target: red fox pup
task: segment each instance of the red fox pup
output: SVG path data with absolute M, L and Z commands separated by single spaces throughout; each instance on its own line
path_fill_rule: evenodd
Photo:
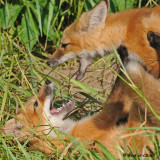
M 21 130 L 26 129 L 36 128 L 37 125 L 41 125 L 37 129 L 38 133 L 45 134 L 48 136 L 55 136 L 54 131 L 50 128 L 49 124 L 57 127 L 64 132 L 74 137 L 78 138 L 82 141 L 87 143 L 88 146 L 93 146 L 95 140 L 100 142 L 110 150 L 113 154 L 117 156 L 117 152 L 114 144 L 114 140 L 120 135 L 126 137 L 123 135 L 130 133 L 130 131 L 122 130 L 122 128 L 140 127 L 141 126 L 155 126 L 160 127 L 160 123 L 155 117 L 153 113 L 148 109 L 146 110 L 147 105 L 139 95 L 129 86 L 121 80 L 120 85 L 123 89 L 125 95 L 129 94 L 128 95 L 133 102 L 129 113 L 128 123 L 122 126 L 113 125 L 108 128 L 107 120 L 109 115 L 114 117 L 114 112 L 110 110 L 112 112 L 108 112 L 107 108 L 114 108 L 117 115 L 116 109 L 123 107 L 123 103 L 119 102 L 112 102 L 107 104 L 108 106 L 104 108 L 101 112 L 91 117 L 86 118 L 74 123 L 71 119 L 62 120 L 64 116 L 74 105 L 73 101 L 68 103 L 60 109 L 55 109 L 52 104 L 52 98 L 53 84 L 49 82 L 43 86 L 37 96 L 38 100 L 34 97 L 27 101 L 24 105 L 25 111 L 21 109 L 18 114 L 16 119 L 14 118 L 6 122 L 5 129 L 5 133 L 8 134 L 12 133 L 19 137 L 25 137 L 21 140 L 24 141 L 27 137 L 29 135 L 24 132 L 20 132 Z M 144 69 L 142 65 L 137 62 L 132 61 L 126 64 L 126 68 L 132 82 L 137 86 L 139 90 L 143 92 L 146 98 L 157 114 L 160 114 L 160 107 L 159 109 L 160 101 L 160 90 L 160 82 L 151 75 Z M 144 146 L 148 146 L 153 150 L 153 146 L 147 135 L 143 136 L 138 132 L 134 130 L 130 130 L 137 133 L 132 135 L 134 135 L 134 140 L 130 137 L 125 139 L 130 146 L 134 153 L 135 143 L 136 143 L 138 151 L 141 153 Z M 35 137 L 30 139 L 29 143 L 33 148 L 41 151 L 47 154 L 51 154 L 53 149 L 46 141 L 47 137 L 43 139 Z M 65 148 L 61 141 L 57 140 L 53 140 L 53 142 L 61 151 Z M 118 144 L 123 145 L 123 139 L 117 141 Z M 101 151 L 99 147 L 95 145 L 95 148 L 99 151 Z M 146 130 L 139 130 L 145 134 Z M 147 134 L 151 131 L 147 130 Z M 70 139 L 69 138 L 64 136 L 64 138 Z M 123 75 L 124 79 L 126 77 Z
M 28 130 L 29 128 L 33 128 L 36 126 L 41 125 L 45 125 L 43 126 L 39 126 L 36 131 L 43 131 L 43 133 L 48 135 L 51 136 L 56 136 L 56 132 L 55 134 L 53 130 L 51 132 L 51 126 L 53 127 L 59 127 L 56 129 L 58 129 L 64 132 L 69 132 L 70 129 L 71 131 L 73 127 L 75 122 L 68 118 L 64 120 L 65 116 L 73 109 L 75 105 L 73 101 L 69 101 L 67 104 L 63 104 L 63 106 L 57 109 L 53 106 L 52 102 L 53 98 L 53 83 L 51 83 L 48 79 L 37 95 L 37 99 L 35 96 L 30 99 L 24 104 L 25 110 L 21 109 L 19 111 L 16 117 L 17 118 L 12 118 L 11 120 L 7 121 L 5 125 L 6 127 L 5 133 L 8 134 L 16 134 L 14 135 L 23 139 L 24 137 L 24 132 L 21 132 L 21 130 Z M 49 125 L 50 123 L 51 125 L 50 127 Z
M 59 47 L 53 54 L 48 64 L 52 67 L 56 66 L 66 61 L 71 58 L 79 58 L 79 68 L 76 74 L 76 79 L 79 80 L 83 78 L 88 67 L 96 57 L 103 56 L 113 52 L 113 48 L 117 48 L 122 45 L 126 47 L 128 51 L 129 55 L 129 60 L 135 60 L 146 66 L 148 72 L 152 73 L 155 77 L 159 77 L 159 61 L 158 56 L 155 50 L 150 45 L 147 39 L 147 33 L 150 31 L 160 33 L 160 8 L 159 6 L 152 8 L 147 8 L 133 9 L 120 12 L 113 14 L 108 14 L 109 9 L 110 7 L 109 0 L 101 0 L 93 9 L 89 11 L 82 14 L 80 18 L 64 30 Z

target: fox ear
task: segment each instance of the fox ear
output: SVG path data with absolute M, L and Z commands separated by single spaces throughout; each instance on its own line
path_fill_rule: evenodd
M 110 5 L 110 1 L 108 0 L 101 0 L 92 10 L 88 12 L 87 17 L 87 22 L 88 20 L 87 25 L 88 23 L 87 27 L 85 26 L 83 30 L 84 31 L 92 30 L 93 29 L 98 25 L 105 22 L 106 17 L 109 11 Z

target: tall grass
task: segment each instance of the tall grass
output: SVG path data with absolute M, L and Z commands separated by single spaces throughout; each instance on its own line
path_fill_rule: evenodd
M 63 32 L 62 32 L 64 28 L 78 18 L 83 11 L 86 11 L 93 7 L 99 0 L 84 0 L 80 1 L 74 0 L 57 1 L 53 0 L 49 1 L 32 0 L 30 1 L 26 0 L 6 1 L 0 0 L 0 44 L 0 130 L 7 120 L 14 116 L 19 106 L 23 106 L 24 102 L 37 93 L 37 91 L 47 78 L 56 84 L 55 90 L 56 100 L 62 100 L 70 98 L 76 101 L 77 107 L 84 108 L 83 115 L 81 112 L 80 117 L 78 113 L 76 118 L 80 118 L 84 116 L 88 114 L 92 114 L 96 111 L 101 109 L 102 105 L 106 98 L 106 90 L 104 89 L 94 88 L 81 82 L 71 79 L 72 75 L 69 77 L 59 72 L 59 70 L 65 70 L 69 71 L 78 66 L 76 60 L 70 61 L 58 67 L 54 70 L 47 66 L 46 62 L 49 56 L 47 52 L 54 51 L 58 45 Z M 72 137 L 75 148 L 71 149 L 66 147 L 69 151 L 66 153 L 61 153 L 55 149 L 52 156 L 47 156 L 40 152 L 34 150 L 25 144 L 21 144 L 18 140 L 13 140 L 13 137 L 6 136 L 1 131 L 0 136 L 0 159 L 47 159 L 51 158 L 56 159 L 115 159 L 115 157 L 105 148 L 97 142 L 104 152 L 104 156 L 101 154 L 84 147 L 83 143 L 77 140 Z M 111 12 L 121 11 L 127 8 L 140 7 L 147 5 L 152 6 L 160 2 L 157 0 L 140 1 L 136 0 L 129 3 L 125 0 L 111 0 Z M 98 65 L 104 62 L 113 67 L 113 65 L 116 61 L 115 55 L 111 55 L 106 58 L 102 58 L 94 63 L 92 67 L 99 66 L 99 70 L 104 71 L 104 66 Z M 157 140 L 152 142 L 155 144 L 156 152 L 154 157 L 159 157 L 159 145 Z M 55 77 L 53 77 L 49 72 L 54 72 Z M 79 99 L 74 95 L 81 95 Z M 133 159 L 139 159 L 141 158 L 133 157 Z M 159 130 L 159 128 L 154 128 L 155 130 Z M 75 89 L 77 93 L 74 93 Z

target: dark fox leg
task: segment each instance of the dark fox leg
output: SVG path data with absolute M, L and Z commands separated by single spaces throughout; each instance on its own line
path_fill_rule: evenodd
M 128 56 L 128 52 L 126 47 L 122 45 L 118 47 L 117 51 L 120 57 L 123 64 L 127 63 L 129 61 Z
M 106 123 L 104 123 L 109 125 L 105 126 L 106 127 L 111 127 L 115 125 L 120 125 L 121 123 L 125 123 L 127 122 L 128 114 L 129 114 L 132 103 L 132 99 L 129 96 L 124 89 L 124 87 L 128 84 L 125 84 L 121 78 L 117 77 L 115 84 L 110 95 L 104 105 L 104 107 L 105 113 L 109 113 L 107 115 L 107 119 L 105 119 Z M 124 79 L 126 78 L 124 74 L 121 72 L 120 73 L 120 77 L 121 75 Z
M 127 123 L 127 118 L 130 111 L 130 109 L 132 105 L 132 100 L 124 90 L 125 85 L 127 85 L 120 79 L 122 78 L 117 77 L 117 79 L 110 95 L 108 98 L 108 99 L 104 106 L 106 111 L 108 110 L 108 114 L 109 112 L 110 114 L 111 110 L 115 113 L 113 114 L 108 116 L 108 124 L 112 125 L 119 124 L 122 122 L 126 121 Z M 157 52 L 159 58 L 160 60 L 160 33 L 150 32 L 148 32 L 147 37 L 151 47 L 153 47 Z M 119 54 L 123 64 L 126 65 L 129 61 L 128 56 L 128 52 L 126 47 L 121 45 L 117 50 Z M 110 107 L 109 107 L 111 103 L 116 103 L 118 104 L 113 106 L 115 106 L 116 107 L 111 109 Z M 120 77 L 121 75 L 124 79 L 125 78 L 124 74 L 121 72 L 120 73 Z M 122 105 L 118 105 L 120 102 L 121 104 Z M 146 69 L 144 65 L 144 69 Z M 118 114 L 115 114 L 116 113 Z
M 150 46 L 156 50 L 158 56 L 158 60 L 160 64 L 160 33 L 150 31 L 149 33 L 148 31 L 147 38 L 150 44 Z
M 119 125 L 123 123 L 126 123 L 128 119 L 129 112 L 132 105 L 132 100 L 126 92 L 125 94 L 124 87 L 126 85 L 120 77 L 117 77 L 116 81 L 115 82 L 114 86 L 107 100 L 104 105 L 104 107 L 105 113 L 109 113 L 107 115 L 107 119 L 105 119 L 106 122 L 104 127 L 113 127 L 111 126 Z M 124 65 L 128 63 L 129 59 L 128 58 L 128 52 L 126 47 L 124 46 L 120 46 L 117 50 L 119 55 L 120 55 L 121 60 Z M 119 75 L 124 78 L 125 78 L 125 75 L 120 71 Z
M 125 94 L 124 88 L 126 84 L 123 81 L 120 77 L 117 77 L 115 84 L 105 104 L 104 105 L 105 112 L 110 114 L 107 115 L 106 124 L 109 124 L 105 127 L 110 127 L 115 125 L 119 125 L 122 123 L 126 123 L 128 119 L 129 112 L 132 105 L 132 100 L 126 92 Z M 124 46 L 119 46 L 118 50 L 117 48 L 118 54 L 119 54 L 123 64 L 127 64 L 129 60 L 128 57 L 128 52 L 126 47 Z M 126 78 L 124 74 L 120 71 L 119 75 L 124 78 Z M 112 109 L 111 107 L 112 105 Z
M 159 53 L 157 54 L 160 54 L 160 33 L 158 33 L 150 31 L 149 33 L 148 31 L 147 37 L 151 47 L 153 47 L 155 49 L 157 49 L 155 50 Z

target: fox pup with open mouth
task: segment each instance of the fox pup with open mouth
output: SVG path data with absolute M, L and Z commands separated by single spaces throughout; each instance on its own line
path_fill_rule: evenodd
M 53 91 L 53 83 L 48 81 L 42 88 L 36 97 L 31 98 L 24 104 L 25 110 L 20 109 L 19 113 L 17 114 L 17 118 L 14 118 L 6 122 L 5 127 L 5 134 L 13 134 L 17 137 L 19 137 L 22 142 L 28 138 L 29 134 L 22 130 L 36 129 L 38 135 L 46 135 L 41 139 L 35 135 L 29 140 L 29 144 L 35 149 L 41 151 L 46 154 L 52 154 L 53 149 L 49 143 L 47 143 L 47 137 L 50 136 L 55 137 L 54 129 L 50 126 L 56 127 L 60 130 L 74 137 L 79 139 L 83 142 L 90 147 L 94 145 L 97 150 L 101 152 L 101 149 L 93 141 L 98 141 L 102 143 L 112 153 L 117 156 L 117 152 L 114 144 L 114 140 L 119 136 L 125 136 L 125 133 L 129 135 L 132 131 L 134 138 L 128 137 L 124 138 L 134 153 L 135 143 L 136 143 L 138 151 L 141 153 L 144 146 L 149 146 L 153 151 L 154 148 L 152 143 L 147 136 L 143 135 L 155 131 L 141 129 L 140 133 L 136 130 L 121 130 L 124 128 L 138 127 L 143 126 L 156 127 L 160 127 L 160 123 L 157 119 L 153 113 L 147 106 L 146 102 L 127 84 L 121 80 L 121 86 L 126 94 L 132 99 L 132 105 L 129 114 L 128 123 L 121 125 L 114 125 L 108 128 L 107 119 L 109 115 L 114 117 L 114 113 L 117 114 L 117 112 L 108 112 L 105 107 L 100 113 L 98 113 L 95 115 L 81 120 L 77 122 L 69 119 L 63 120 L 64 116 L 73 108 L 74 102 L 69 102 L 65 105 L 59 109 L 55 109 L 52 105 Z M 157 114 L 160 114 L 160 110 L 159 106 L 160 102 L 159 96 L 160 98 L 160 82 L 147 72 L 142 65 L 137 62 L 133 61 L 129 61 L 126 65 L 126 69 L 131 80 L 134 85 L 143 93 L 150 104 Z M 52 141 L 58 149 L 63 150 L 65 147 L 60 140 L 57 139 Z M 119 102 L 112 103 L 108 104 L 108 108 L 118 108 L 123 107 L 123 103 Z M 119 139 L 117 143 L 123 146 L 123 139 Z M 71 139 L 66 136 L 63 136 L 62 138 Z M 123 78 L 127 79 L 123 74 Z
M 108 14 L 110 7 L 110 0 L 101 0 L 94 8 L 89 11 L 82 14 L 78 20 L 77 20 L 65 29 L 58 49 L 55 51 L 48 62 L 51 67 L 54 67 L 72 58 L 79 58 L 79 66 L 78 70 L 76 74 L 76 79 L 80 80 L 83 78 L 88 67 L 93 61 L 97 57 L 101 57 L 113 52 L 114 47 L 116 49 L 122 45 L 126 47 L 128 51 L 128 58 L 131 60 L 135 60 L 146 66 L 147 71 L 156 77 L 159 77 L 159 59 L 155 49 L 151 47 L 147 39 L 147 34 L 151 31 L 155 32 L 160 33 L 160 5 L 152 8 L 139 8 L 127 10 L 120 12 Z
M 53 88 L 54 84 L 48 80 L 47 80 L 37 95 L 29 99 L 24 105 L 25 110 L 21 109 L 19 109 L 18 113 L 15 118 L 10 119 L 12 120 L 7 121 L 5 125 L 6 127 L 5 133 L 8 135 L 9 134 L 14 134 L 14 136 L 18 137 L 23 140 L 25 138 L 23 134 L 25 132 L 21 132 L 21 130 L 27 130 L 36 126 L 38 126 L 36 131 L 42 131 L 42 133 L 47 135 L 50 136 L 56 136 L 56 133 L 51 129 L 49 128 L 54 127 L 63 132 L 69 132 L 70 129 L 71 131 L 73 127 L 75 122 L 68 118 L 64 119 L 67 114 L 72 110 L 74 109 L 75 105 L 74 101 L 70 101 L 61 107 L 57 109 L 53 106 L 52 102 L 53 98 Z M 27 133 L 26 131 L 25 134 Z

